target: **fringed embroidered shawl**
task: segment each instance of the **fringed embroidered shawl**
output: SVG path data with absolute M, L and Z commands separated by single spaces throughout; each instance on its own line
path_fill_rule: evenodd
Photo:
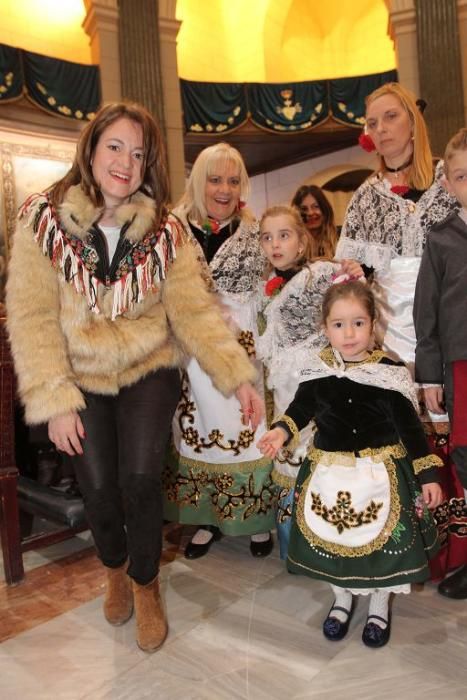
M 67 233 L 62 226 L 59 218 L 51 203 L 47 194 L 34 194 L 26 200 L 19 212 L 19 219 L 26 218 L 27 224 L 32 226 L 35 239 L 43 252 L 68 283 L 73 285 L 77 293 L 81 294 L 85 297 L 90 310 L 97 314 L 101 313 L 98 302 L 100 285 L 111 290 L 113 295 L 112 320 L 130 310 L 139 303 L 165 279 L 169 266 L 176 256 L 176 247 L 182 234 L 180 225 L 172 216 L 163 220 L 159 230 L 150 229 L 139 241 L 132 243 L 125 254 L 120 260 L 112 280 L 102 280 L 95 275 L 99 259 L 97 251 L 87 239 Z

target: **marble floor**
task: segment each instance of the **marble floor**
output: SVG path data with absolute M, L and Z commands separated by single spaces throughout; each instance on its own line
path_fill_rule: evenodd
M 368 650 L 360 640 L 367 602 L 360 599 L 346 640 L 331 644 L 321 634 L 321 624 L 333 599 L 327 585 L 287 574 L 276 552 L 264 560 L 254 560 L 249 553 L 248 538 L 225 538 L 214 544 L 208 556 L 195 562 L 184 559 L 182 553 L 190 531 L 169 525 L 166 531 L 165 553 L 161 576 L 171 632 L 163 648 L 151 656 L 139 651 L 134 642 L 134 619 L 121 628 L 110 627 L 101 612 L 104 579 L 87 534 L 40 552 L 25 554 L 26 580 L 16 588 L 0 584 L 0 699 L 5 700 L 332 700 L 341 696 L 348 700 L 467 700 L 467 602 L 443 599 L 431 584 L 395 601 L 393 608 L 393 628 L 390 643 L 381 650 Z

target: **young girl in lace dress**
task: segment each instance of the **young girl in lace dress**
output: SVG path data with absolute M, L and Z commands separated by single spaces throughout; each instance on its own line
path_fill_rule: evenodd
M 442 496 L 437 471 L 442 461 L 430 452 L 416 409 L 417 399 L 410 375 L 403 363 L 392 360 L 382 350 L 373 350 L 373 333 L 376 316 L 374 296 L 366 285 L 358 281 L 333 285 L 326 293 L 323 303 L 323 325 L 330 345 L 312 358 L 301 374 L 299 388 L 285 413 L 259 441 L 258 446 L 266 456 L 274 458 L 283 445 L 296 445 L 300 431 L 313 420 L 317 424 L 313 442 L 297 478 L 288 557 L 288 570 L 330 582 L 335 600 L 322 628 L 326 639 L 337 641 L 346 635 L 353 612 L 353 594 L 370 595 L 370 607 L 362 638 L 367 647 L 381 647 L 388 641 L 390 633 L 389 593 L 410 593 L 410 583 L 425 581 L 429 576 L 428 560 L 437 552 L 437 532 L 429 510 L 438 506 Z
M 262 249 L 270 264 L 270 278 L 260 286 L 258 297 L 260 335 L 256 345 L 257 354 L 266 368 L 267 386 L 273 395 L 274 415 L 280 415 L 292 399 L 298 386 L 300 371 L 307 363 L 311 353 L 323 348 L 327 341 L 321 329 L 321 307 L 323 296 L 335 277 L 344 270 L 356 276 L 363 275 L 360 265 L 351 261 L 345 261 L 341 264 L 324 259 L 316 259 L 314 240 L 309 234 L 297 210 L 293 207 L 275 206 L 265 211 L 260 223 L 260 241 Z M 279 489 L 277 525 L 281 557 L 286 559 L 291 517 L 293 489 L 298 470 L 306 453 L 306 447 L 312 435 L 312 428 L 309 424 L 300 432 L 300 439 L 294 450 L 276 457 L 272 477 Z

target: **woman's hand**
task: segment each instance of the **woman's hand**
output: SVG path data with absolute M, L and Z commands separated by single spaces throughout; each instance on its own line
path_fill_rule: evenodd
M 364 273 L 363 269 L 360 264 L 356 261 L 352 259 L 344 259 L 340 261 L 341 265 L 341 270 L 342 274 L 346 274 L 350 276 L 350 277 L 359 278 L 361 277 L 364 278 Z
M 440 414 L 445 414 L 444 400 L 444 396 L 443 387 L 439 386 L 425 387 L 423 391 L 426 406 L 431 413 Z
M 432 482 L 434 483 L 430 483 L 422 485 L 422 491 L 424 500 L 428 508 L 433 509 L 439 506 L 442 502 L 443 494 L 441 487 L 438 483 Z
M 267 457 L 274 458 L 287 439 L 288 436 L 284 429 L 280 427 L 276 427 L 263 435 L 258 442 L 257 446 L 261 453 Z
M 263 418 L 265 414 L 265 409 L 264 402 L 258 393 L 250 383 L 244 383 L 238 387 L 235 394 L 241 405 L 242 421 L 243 425 L 251 424 L 252 431 L 256 429 Z
M 74 412 L 58 416 L 49 420 L 48 425 L 48 432 L 49 438 L 54 444 L 57 450 L 64 452 L 71 456 L 78 454 L 83 454 L 83 450 L 81 444 L 81 440 L 85 438 L 85 433 L 83 425 L 78 413 Z

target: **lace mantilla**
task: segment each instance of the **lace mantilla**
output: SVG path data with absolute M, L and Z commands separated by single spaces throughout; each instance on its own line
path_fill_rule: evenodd
M 257 353 L 268 368 L 271 382 L 278 382 L 284 373 L 290 374 L 292 364 L 300 369 L 308 360 L 310 352 L 323 348 L 327 341 L 321 329 L 321 308 L 324 294 L 331 284 L 333 274 L 340 268 L 338 264 L 322 261 L 318 261 L 306 266 L 291 279 L 275 297 L 266 296 L 264 290 L 265 285 L 261 283 L 258 293 L 258 308 L 266 323 L 265 330 L 257 341 Z
M 458 208 L 456 200 L 447 193 L 441 182 L 444 173 L 442 161 L 436 166 L 434 182 L 431 187 L 423 193 L 418 202 L 415 203 L 392 192 L 390 182 L 379 175 L 374 175 L 362 184 L 355 193 L 348 207 L 336 254 L 336 258 L 352 258 L 380 272 L 388 272 L 391 258 L 398 256 L 409 257 L 421 257 L 428 230 L 435 224 L 443 220 L 454 210 Z
M 231 294 L 251 293 L 256 289 L 263 275 L 267 261 L 261 249 L 259 239 L 259 227 L 258 222 L 248 223 L 242 221 L 235 232 L 220 248 L 210 263 L 211 274 L 217 290 L 222 293 Z
M 300 382 L 308 381 L 328 376 L 345 377 L 350 380 L 359 383 L 378 387 L 399 392 L 410 401 L 418 413 L 418 401 L 415 387 L 409 371 L 407 367 L 381 363 L 381 359 L 388 356 L 382 351 L 378 350 L 372 352 L 367 360 L 353 364 L 347 364 L 343 361 L 338 352 L 327 346 L 321 353 L 310 356 L 308 365 L 301 370 Z
M 98 260 L 98 255 L 95 249 L 80 238 L 69 234 L 61 226 L 60 221 L 46 194 L 32 196 L 26 200 L 19 213 L 19 218 L 26 217 L 28 225 L 32 225 L 34 236 L 44 255 L 48 257 L 55 268 L 60 271 L 66 281 L 74 286 L 75 290 L 86 298 L 89 309 L 98 315 L 101 311 L 98 304 L 98 288 L 105 284 L 95 276 Z M 165 279 L 169 265 L 176 258 L 176 246 L 181 233 L 175 219 L 163 221 L 159 230 L 150 230 L 141 241 L 134 244 L 129 252 L 120 262 L 115 274 L 115 280 L 109 283 L 113 295 L 112 320 L 129 310 L 139 303 Z

